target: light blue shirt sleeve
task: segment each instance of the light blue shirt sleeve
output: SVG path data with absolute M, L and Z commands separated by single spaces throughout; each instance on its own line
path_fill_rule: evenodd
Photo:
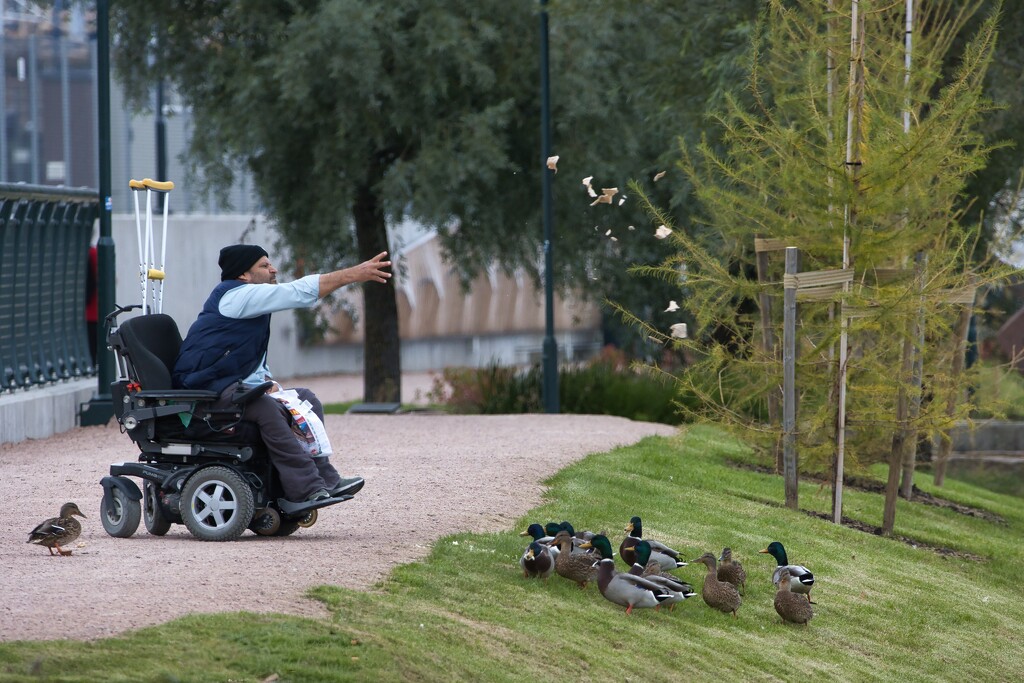
M 275 284 L 249 284 L 231 289 L 222 296 L 218 309 L 221 314 L 229 318 L 242 319 L 252 318 L 288 309 L 312 307 L 318 301 L 319 285 L 319 274 L 312 274 L 289 283 Z
M 265 354 L 258 368 L 250 375 L 242 380 L 243 385 L 250 387 L 254 387 L 259 385 L 268 380 L 273 380 L 273 377 L 267 365 L 267 359 Z

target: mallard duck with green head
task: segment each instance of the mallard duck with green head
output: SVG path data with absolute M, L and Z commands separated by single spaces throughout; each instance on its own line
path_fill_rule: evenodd
M 530 523 L 526 530 L 520 532 L 519 536 L 530 536 L 534 540 L 546 544 L 550 544 L 554 537 L 554 534 L 549 534 L 545 528 L 545 527 L 538 523 Z
M 673 594 L 655 583 L 642 577 L 616 571 L 613 558 L 603 558 L 598 563 L 597 583 L 603 597 L 616 604 L 626 607 L 626 614 L 630 615 L 634 608 L 656 608 L 673 598 Z
M 807 624 L 813 616 L 813 610 L 809 601 L 799 594 L 791 591 L 791 575 L 787 567 L 783 567 L 780 572 L 779 584 L 774 601 L 775 610 L 785 622 L 800 624 Z
M 86 518 L 75 503 L 69 502 L 63 504 L 57 517 L 48 519 L 36 526 L 29 534 L 28 542 L 47 547 L 53 556 L 55 548 L 60 556 L 72 556 L 72 550 L 61 547 L 71 543 L 79 537 L 82 529 L 81 524 L 73 517 L 78 516 Z
M 657 604 L 653 606 L 657 609 L 662 605 L 668 605 L 669 609 L 673 609 L 675 604 L 695 595 L 689 585 L 673 576 L 661 573 L 656 561 L 649 560 L 650 546 L 646 541 L 641 541 L 636 547 L 637 555 L 656 572 L 650 575 L 644 574 L 644 567 L 635 563 L 627 574 L 643 579 L 670 593 L 667 598 L 656 598 Z M 613 553 L 611 543 L 605 534 L 594 534 L 592 538 L 580 547 L 593 547 L 603 560 L 612 560 L 613 573 L 618 574 L 614 569 Z M 618 593 L 614 587 L 610 590 L 613 595 L 625 596 L 625 589 Z M 642 587 L 651 588 L 647 583 L 637 584 Z
M 777 588 L 780 583 L 781 572 L 784 568 L 789 571 L 791 579 L 789 585 L 792 592 L 806 595 L 810 603 L 810 592 L 814 585 L 814 576 L 806 566 L 790 564 L 785 550 L 781 542 L 773 541 L 767 548 L 758 552 L 765 554 L 769 554 L 778 562 L 772 578 L 773 583 Z
M 538 523 L 531 523 L 525 531 L 521 532 L 519 536 L 528 536 L 532 537 L 533 541 L 541 544 L 549 548 L 549 552 L 552 558 L 556 558 L 559 552 L 558 548 L 552 545 L 554 538 L 553 534 L 549 535 L 544 527 Z M 529 545 L 523 552 L 524 557 L 529 547 Z
M 707 572 L 702 589 L 702 598 L 708 606 L 726 613 L 731 612 L 733 616 L 737 618 L 737 611 L 742 602 L 741 596 L 735 586 L 730 583 L 717 580 L 717 562 L 715 556 L 711 553 L 706 553 L 692 562 L 701 563 L 707 567 Z
M 532 541 L 520 558 L 519 564 L 523 571 L 524 578 L 533 578 L 548 579 L 554 571 L 555 560 L 552 556 L 548 546 L 537 541 Z
M 573 538 L 567 530 L 561 530 L 555 536 L 553 544 L 559 548 L 560 552 L 554 562 L 556 573 L 565 578 L 576 582 L 581 588 L 585 588 L 588 583 L 596 578 L 597 572 L 595 565 L 596 560 L 595 556 L 585 551 L 579 552 L 573 552 Z
M 721 581 L 725 581 L 732 584 L 737 587 L 741 595 L 745 594 L 745 589 L 746 573 L 740 562 L 732 560 L 732 552 L 730 547 L 724 547 L 719 559 L 719 563 L 717 571 L 717 578 Z
M 642 540 L 635 547 L 637 562 L 630 568 L 629 573 L 640 576 L 656 583 L 672 593 L 672 598 L 662 603 L 669 605 L 669 609 L 674 609 L 675 603 L 680 602 L 696 595 L 691 585 L 674 576 L 663 571 L 658 561 L 650 559 L 651 547 L 648 541 Z
M 619 553 L 622 560 L 630 567 L 636 562 L 635 547 L 639 541 L 645 540 L 651 545 L 651 559 L 656 560 L 664 571 L 669 571 L 686 566 L 686 562 L 681 560 L 679 552 L 656 540 L 649 538 L 644 538 L 642 519 L 638 516 L 633 516 L 624 530 L 627 535 L 620 544 Z

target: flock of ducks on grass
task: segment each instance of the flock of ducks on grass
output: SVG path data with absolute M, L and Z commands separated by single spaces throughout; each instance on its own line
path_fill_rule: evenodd
M 618 554 L 629 570 L 617 571 L 611 543 L 606 534 L 586 531 L 577 532 L 569 522 L 530 525 L 520 535 L 533 537 L 518 561 L 525 577 L 547 579 L 555 573 L 585 588 L 589 582 L 596 582 L 603 597 L 625 608 L 628 615 L 636 608 L 660 608 L 663 604 L 672 609 L 675 604 L 697 595 L 690 584 L 669 573 L 691 563 L 681 559 L 678 551 L 651 538 L 644 537 L 641 517 L 634 516 L 624 530 L 627 534 L 619 545 Z M 790 564 L 782 543 L 775 541 L 759 552 L 771 555 L 778 563 L 771 579 L 776 589 L 774 601 L 775 610 L 785 622 L 807 624 L 813 615 L 810 591 L 814 584 L 814 576 L 805 566 Z M 707 570 L 701 590 L 701 597 L 709 607 L 736 616 L 746 589 L 746 572 L 738 561 L 733 560 L 731 548 L 726 547 L 717 559 L 713 553 L 705 553 L 691 562 L 704 564 Z

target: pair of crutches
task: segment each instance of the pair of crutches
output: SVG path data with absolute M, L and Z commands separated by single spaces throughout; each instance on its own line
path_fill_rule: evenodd
M 155 258 L 156 242 L 153 223 L 153 192 L 168 194 L 174 187 L 174 183 L 170 181 L 161 182 L 147 178 L 140 181 L 133 179 L 129 181 L 129 187 L 133 192 L 139 252 L 140 273 L 140 286 L 142 297 L 142 314 L 162 312 L 163 286 L 165 275 L 164 269 L 167 239 L 168 197 L 163 198 L 163 219 L 160 259 L 158 266 Z M 141 191 L 146 191 L 145 224 L 145 232 L 143 233 L 139 196 Z M 148 284 L 153 281 L 152 289 Z

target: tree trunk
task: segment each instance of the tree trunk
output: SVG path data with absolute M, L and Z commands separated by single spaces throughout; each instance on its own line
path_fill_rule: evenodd
M 401 379 L 400 346 L 396 289 L 393 279 L 385 284 L 363 283 L 365 333 L 364 340 L 364 402 L 401 402 Z M 353 209 L 359 260 L 365 261 L 384 251 L 390 251 L 388 241 L 385 218 L 380 200 L 371 184 L 366 182 L 357 189 Z
M 885 492 L 882 531 L 884 535 L 891 535 L 894 528 L 896 502 L 899 492 L 901 468 L 909 434 L 908 423 L 909 401 L 907 385 L 913 368 L 913 343 L 908 333 L 904 338 L 902 354 L 903 358 L 900 371 L 895 423 L 890 452 L 888 477 Z
M 966 347 L 966 342 L 973 304 L 962 307 L 956 329 L 950 380 L 951 385 L 946 407 L 946 417 L 952 417 L 963 392 L 958 388 L 960 377 L 963 370 Z M 937 486 L 944 486 L 946 467 L 951 450 L 951 438 L 947 431 L 942 432 L 938 455 L 934 463 L 934 475 L 933 483 Z
M 913 337 L 915 341 L 913 352 L 913 363 L 910 388 L 911 392 L 908 419 L 908 425 L 905 436 L 902 471 L 901 496 L 907 500 L 911 500 L 913 491 L 913 478 L 916 467 L 917 446 L 918 442 L 916 424 L 920 414 L 922 402 L 924 333 L 925 328 L 923 298 L 922 303 L 916 314 Z M 927 258 L 921 251 L 915 257 L 915 285 L 919 293 L 924 289 L 923 273 Z

